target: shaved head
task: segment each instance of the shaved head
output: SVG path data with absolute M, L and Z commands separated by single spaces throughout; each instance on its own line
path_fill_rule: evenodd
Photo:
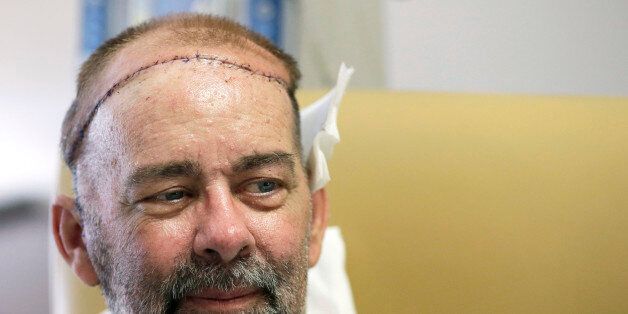
M 233 21 L 224 18 L 201 14 L 179 14 L 152 20 L 130 28 L 107 41 L 95 51 L 81 67 L 77 82 L 77 96 L 66 114 L 62 128 L 61 147 L 66 164 L 74 172 L 83 147 L 83 140 L 91 121 L 101 105 L 115 89 L 142 71 L 152 66 L 162 63 L 197 58 L 210 59 L 276 80 L 284 85 L 292 103 L 294 119 L 294 143 L 300 148 L 300 122 L 295 94 L 300 74 L 294 59 L 262 36 Z M 200 53 L 198 47 L 220 48 L 226 50 L 243 50 L 253 53 L 262 59 L 276 64 L 283 69 L 282 73 L 274 73 L 257 68 L 250 64 L 219 56 Z M 139 50 L 142 54 L 153 50 L 156 54 L 150 60 L 142 63 L 141 58 L 133 58 Z M 136 61 L 135 70 L 126 72 L 118 71 L 121 65 L 127 65 Z M 174 47 L 178 49 L 178 53 L 162 53 Z

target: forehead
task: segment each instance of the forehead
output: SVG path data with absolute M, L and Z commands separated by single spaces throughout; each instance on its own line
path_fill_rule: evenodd
M 223 60 L 245 67 L 254 72 L 273 77 L 285 82 L 290 80 L 287 68 L 280 60 L 267 51 L 249 41 L 244 40 L 238 45 L 229 43 L 213 44 L 209 46 L 194 44 L 173 44 L 173 34 L 165 30 L 160 30 L 144 36 L 124 46 L 120 51 L 116 52 L 108 62 L 106 67 L 97 76 L 97 82 L 88 93 L 91 98 L 103 96 L 113 86 L 122 82 L 139 70 L 163 62 L 169 62 L 170 60 L 196 57 L 201 56 Z
M 202 58 L 190 58 L 155 64 L 139 72 L 114 90 L 100 109 L 93 122 L 93 130 L 100 143 L 108 143 L 110 147 L 101 147 L 106 151 L 111 151 L 116 158 L 129 158 L 122 163 L 135 165 L 201 157 L 224 163 L 253 152 L 274 151 L 294 151 L 292 136 L 293 121 L 291 103 L 284 86 L 280 81 L 231 63 Z

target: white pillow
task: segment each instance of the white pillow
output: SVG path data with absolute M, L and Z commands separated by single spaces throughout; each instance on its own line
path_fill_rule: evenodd
M 348 277 L 345 270 L 345 247 L 339 226 L 332 226 L 327 228 L 323 240 L 321 256 L 317 265 L 308 271 L 307 314 L 351 314 L 356 313 L 349 281 Z

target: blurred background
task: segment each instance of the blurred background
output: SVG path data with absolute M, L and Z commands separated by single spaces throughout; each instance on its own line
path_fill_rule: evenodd
M 319 89 L 332 87 L 339 65 L 343 61 L 357 68 L 350 89 L 400 90 L 465 93 L 610 96 L 628 97 L 628 2 L 624 0 L 589 1 L 581 0 L 482 0 L 472 1 L 438 0 L 373 1 L 355 0 L 334 1 L 212 0 L 74 0 L 18 1 L 1 0 L 0 7 L 0 253 L 0 313 L 45 313 L 49 310 L 48 253 L 48 206 L 55 189 L 59 166 L 58 140 L 62 118 L 75 93 L 74 81 L 81 62 L 103 41 L 126 27 L 151 17 L 179 11 L 207 12 L 231 17 L 265 35 L 297 58 L 303 73 L 302 89 Z

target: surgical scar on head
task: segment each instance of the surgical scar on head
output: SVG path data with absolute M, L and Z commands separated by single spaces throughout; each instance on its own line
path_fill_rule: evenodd
M 153 67 L 166 64 L 178 62 L 184 63 L 195 62 L 203 62 L 209 65 L 215 65 L 224 66 L 228 68 L 238 69 L 249 73 L 253 75 L 264 77 L 270 82 L 275 82 L 288 90 L 289 84 L 278 76 L 253 69 L 249 64 L 240 64 L 224 58 L 196 53 L 195 55 L 189 56 L 175 56 L 171 58 L 162 60 L 158 60 L 152 63 L 143 66 L 131 73 L 110 87 L 107 91 L 97 102 L 90 112 L 84 123 L 80 128 L 76 139 L 72 145 L 69 156 L 74 156 L 76 151 L 80 146 L 85 135 L 85 132 L 102 104 L 118 89 L 145 71 Z

